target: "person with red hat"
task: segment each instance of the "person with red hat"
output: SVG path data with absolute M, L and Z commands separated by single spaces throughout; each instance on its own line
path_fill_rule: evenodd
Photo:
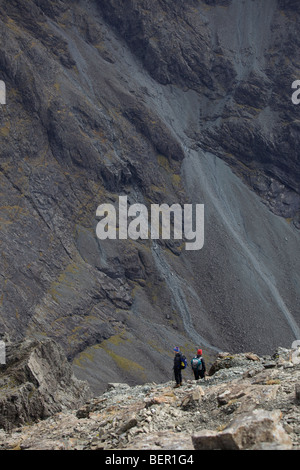
M 197 355 L 191 360 L 191 366 L 194 374 L 195 380 L 198 380 L 205 377 L 206 369 L 205 362 L 202 355 L 203 353 L 202 349 L 198 349 L 197 351 Z

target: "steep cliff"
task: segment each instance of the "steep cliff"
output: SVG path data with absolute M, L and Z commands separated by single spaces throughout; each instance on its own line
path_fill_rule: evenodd
M 294 339 L 300 339 L 299 295 L 299 135 L 298 108 L 291 101 L 291 85 L 299 69 L 299 14 L 297 2 L 268 0 L 179 1 L 159 0 L 53 1 L 39 0 L 0 2 L 0 79 L 6 83 L 7 101 L 0 114 L 1 246 L 0 334 L 18 340 L 28 337 L 51 337 L 61 344 L 79 377 L 88 379 L 94 391 L 104 390 L 107 381 L 127 380 L 130 384 L 164 379 L 169 370 L 164 361 L 178 343 L 188 354 L 201 345 L 209 355 L 220 349 L 238 351 L 254 349 L 259 353 L 269 352 L 279 345 L 289 348 Z M 96 209 L 100 203 L 117 204 L 119 195 L 127 195 L 130 204 L 137 203 L 197 203 L 205 205 L 205 245 L 201 251 L 189 252 L 177 241 L 100 240 L 96 238 Z

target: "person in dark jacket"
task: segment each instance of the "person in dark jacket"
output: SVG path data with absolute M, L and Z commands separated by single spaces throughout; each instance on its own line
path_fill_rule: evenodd
M 201 377 L 201 379 L 205 377 L 206 369 L 205 363 L 203 358 L 202 355 L 202 349 L 198 349 L 197 354 L 191 361 L 191 366 L 194 373 L 195 380 L 199 380 Z
M 175 347 L 174 350 L 175 355 L 174 358 L 174 365 L 173 367 L 175 378 L 176 383 L 175 388 L 179 387 L 182 385 L 182 381 L 181 362 L 181 355 L 180 351 L 178 347 Z

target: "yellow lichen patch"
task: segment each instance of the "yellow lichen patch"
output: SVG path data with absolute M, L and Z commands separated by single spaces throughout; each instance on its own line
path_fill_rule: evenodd
M 82 352 L 74 359 L 73 364 L 79 367 L 82 367 L 87 361 L 93 362 L 94 359 L 96 346 L 92 346 L 94 347 L 91 347 Z
M 102 345 L 104 349 L 106 345 L 111 344 L 118 346 L 123 343 L 124 344 L 127 340 L 123 331 L 120 333 L 110 337 L 109 339 L 104 341 L 102 344 Z
M 8 92 L 10 98 L 14 98 L 18 96 L 19 94 L 18 90 L 14 88 L 10 88 Z
M 5 125 L 0 128 L 0 136 L 2 137 L 6 137 L 8 136 L 10 132 L 11 126 L 10 122 L 7 122 Z
M 153 340 L 150 340 L 146 343 L 148 343 L 150 347 L 159 353 L 165 356 L 173 357 L 173 354 L 169 352 L 167 352 L 157 345 Z
M 150 187 L 151 191 L 158 193 L 161 193 L 162 192 L 162 188 L 161 188 L 156 185 L 152 184 Z
M 187 357 L 194 357 L 196 353 L 196 349 L 194 345 L 191 345 L 191 343 L 187 343 L 187 341 L 182 347 L 182 349 Z
M 155 282 L 151 280 L 147 280 L 145 284 L 145 287 L 147 291 L 148 296 L 151 302 L 154 306 L 156 306 L 160 295 L 161 295 L 161 285 L 158 285 L 155 280 Z
M 62 283 L 66 281 L 67 275 L 71 273 L 73 274 L 78 272 L 79 270 L 79 268 L 77 264 L 75 263 L 71 263 L 65 268 L 64 272 L 60 274 L 57 282 L 60 283 Z
M 133 283 L 133 287 L 131 291 L 131 296 L 134 300 L 137 294 L 142 288 L 142 286 L 136 281 L 132 281 Z
M 278 379 L 271 379 L 269 380 L 268 380 L 264 383 L 267 385 L 278 385 L 282 382 Z
M 181 181 L 181 176 L 178 174 L 173 174 L 172 177 L 172 182 L 174 186 L 179 186 L 179 185 Z
M 20 206 L 16 205 L 12 205 L 14 206 L 1 206 L 0 209 L 0 224 L 6 225 L 11 224 L 15 222 L 22 216 L 28 215 L 28 211 L 24 208 Z
M 100 42 L 100 43 L 94 45 L 94 46 L 98 51 L 103 52 L 105 50 L 105 46 L 104 42 Z
M 53 86 L 57 93 L 60 91 L 60 85 L 57 81 Z
M 125 357 L 118 355 L 112 351 L 108 350 L 107 349 L 107 354 L 112 358 L 119 368 L 120 368 L 125 371 L 134 371 L 138 370 L 140 371 L 144 371 L 143 367 L 137 363 Z
M 100 349 L 104 351 L 116 364 L 120 368 L 125 371 L 139 371 L 139 373 L 143 372 L 144 368 L 136 362 L 115 353 L 112 349 L 116 346 L 120 346 L 121 344 L 125 344 L 130 341 L 125 335 L 124 330 L 121 333 L 114 335 L 110 338 L 108 340 L 104 340 L 101 344 L 92 346 L 88 348 L 77 356 L 73 362 L 75 366 L 82 367 L 87 361 L 93 362 L 95 358 L 96 351 Z
M 176 190 L 182 191 L 183 189 L 181 178 L 181 175 L 179 174 L 173 174 L 171 178 L 173 187 Z
M 8 28 L 17 33 L 21 32 L 20 31 L 20 28 L 19 28 L 14 20 L 10 18 L 7 19 L 7 24 Z
M 59 302 L 59 298 L 63 294 L 59 292 L 60 287 L 63 287 L 75 290 L 76 288 L 76 278 L 80 276 L 73 276 L 74 274 L 78 274 L 80 270 L 80 266 L 74 262 L 66 266 L 64 270 L 58 277 L 56 281 L 51 284 L 49 291 L 49 293 L 55 302 Z
M 89 333 L 85 332 L 83 334 L 82 330 L 83 326 L 81 325 L 76 327 L 72 330 L 73 335 L 68 336 L 68 342 L 70 345 L 74 343 L 80 339 L 80 338 L 87 337 Z
M 158 164 L 162 167 L 167 171 L 169 172 L 170 170 L 170 165 L 168 159 L 163 155 L 159 154 L 157 158 L 158 162 Z
M 126 332 L 122 330 L 122 332 L 111 337 L 107 340 L 104 341 L 99 345 L 92 347 L 95 348 L 101 349 L 117 364 L 115 365 L 124 371 L 129 372 L 137 372 L 144 375 L 144 367 L 134 361 L 130 360 L 127 356 L 125 357 L 118 354 L 113 351 L 114 347 L 131 342 L 129 338 L 126 336 Z

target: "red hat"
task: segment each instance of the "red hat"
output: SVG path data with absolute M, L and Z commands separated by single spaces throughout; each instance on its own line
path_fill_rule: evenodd
M 197 354 L 198 355 L 202 355 L 202 349 L 198 349 Z

